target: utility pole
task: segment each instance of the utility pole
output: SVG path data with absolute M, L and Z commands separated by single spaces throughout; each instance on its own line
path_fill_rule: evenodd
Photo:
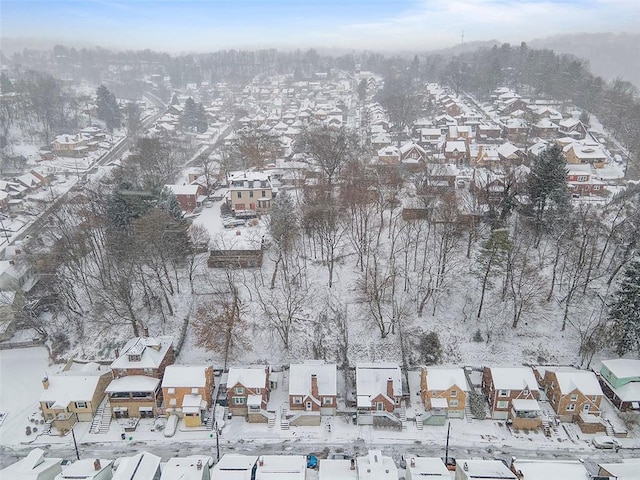
M 71 430 L 74 446 L 77 458 L 77 460 L 80 460 L 79 452 L 78 448 L 74 431 L 73 427 L 72 426 Z

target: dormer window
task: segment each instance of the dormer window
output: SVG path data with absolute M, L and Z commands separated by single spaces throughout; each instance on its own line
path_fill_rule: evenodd
M 139 354 L 129 354 L 128 356 L 128 360 L 131 362 L 137 362 L 141 361 L 141 355 Z

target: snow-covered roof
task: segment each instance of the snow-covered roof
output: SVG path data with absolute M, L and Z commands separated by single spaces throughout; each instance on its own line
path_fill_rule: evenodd
M 149 452 L 144 451 L 130 457 L 122 457 L 119 462 L 117 469 L 113 475 L 112 480 L 147 480 L 155 478 L 156 473 L 160 471 L 160 466 L 161 458 Z
M 494 388 L 500 390 L 521 390 L 526 389 L 535 391 L 539 388 L 532 369 L 528 367 L 492 367 L 490 369 L 493 380 Z
M 182 387 L 202 388 L 206 386 L 206 370 L 211 367 L 196 365 L 192 366 L 184 365 L 174 365 L 166 366 L 162 382 L 162 388 Z
M 264 455 L 259 458 L 255 476 L 255 480 L 304 480 L 306 476 L 306 456 L 300 455 Z
M 37 480 L 41 478 L 51 478 L 62 471 L 61 463 L 63 458 L 49 458 L 45 457 L 45 452 L 39 448 L 34 448 L 23 458 L 0 471 L 0 477 L 15 480 Z
M 162 470 L 162 475 L 159 480 L 205 480 L 209 479 L 209 466 L 213 464 L 213 460 L 211 456 L 197 455 L 193 455 L 186 457 L 170 458 L 164 466 Z
M 111 369 L 146 368 L 158 368 L 165 357 L 172 344 L 172 336 L 161 336 L 156 338 L 148 337 L 136 337 L 129 340 L 121 350 L 120 356 L 111 364 Z M 140 355 L 139 361 L 129 357 Z
M 504 479 L 515 480 L 517 479 L 516 475 L 501 461 L 497 460 L 465 459 L 456 459 L 456 473 L 459 468 L 462 472 L 463 476 L 462 478 L 475 478 L 487 480 L 500 480 Z
M 431 391 L 433 390 L 442 391 L 447 390 L 453 386 L 457 386 L 464 391 L 468 391 L 468 387 L 463 368 L 426 367 L 426 374 L 427 389 Z
M 619 480 L 637 480 L 638 476 L 638 472 L 640 469 L 640 460 L 636 459 L 623 459 L 621 463 L 602 463 L 598 465 Z
M 584 462 L 577 460 L 560 460 L 556 459 L 552 460 L 525 460 L 517 459 L 514 464 L 515 470 L 523 473 L 525 479 L 540 480 L 555 480 L 578 479 L 586 479 L 591 478 L 584 466 Z
M 218 463 L 213 467 L 211 474 L 211 480 L 251 480 L 253 466 L 257 463 L 258 456 L 234 454 L 224 454 Z
M 319 469 L 318 480 L 357 480 L 357 469 L 351 469 L 351 460 L 345 459 L 321 459 L 319 462 Z
M 198 191 L 199 185 L 188 184 L 182 185 L 167 185 L 163 186 L 169 190 L 175 195 L 197 195 Z
M 237 384 L 240 384 L 248 388 L 265 388 L 267 379 L 267 366 L 255 366 L 257 367 L 241 368 L 237 368 L 233 367 L 229 369 L 227 380 L 227 388 L 231 388 Z
M 515 411 L 540 411 L 541 409 L 537 401 L 533 399 L 512 399 L 512 405 Z
M 74 462 L 64 467 L 62 473 L 55 480 L 65 480 L 69 479 L 80 480 L 92 480 L 98 478 L 108 478 L 103 473 L 105 470 L 110 471 L 112 468 L 113 461 L 105 459 L 97 459 L 93 458 L 82 459 Z M 95 468 L 97 463 L 99 463 L 99 468 Z
M 575 370 L 557 370 L 555 373 L 560 391 L 563 394 L 567 394 L 572 392 L 577 389 L 584 395 L 590 396 L 603 394 L 599 383 L 594 373 L 590 371 L 585 371 Z
M 396 364 L 390 363 L 378 363 L 374 364 L 360 364 L 356 366 L 356 378 L 357 400 L 358 407 L 371 407 L 371 401 L 380 394 L 387 395 L 387 382 L 390 377 L 393 382 L 393 395 L 399 398 L 402 394 L 402 384 L 400 367 Z
M 451 474 L 443 462 L 440 458 L 418 457 L 412 456 L 407 461 L 406 470 L 411 472 L 411 478 L 416 479 L 424 477 L 433 478 L 442 478 L 447 480 L 451 478 Z
M 357 465 L 358 475 L 358 480 L 398 480 L 398 475 L 397 468 L 392 458 L 388 456 L 384 456 L 381 450 L 369 450 L 367 456 L 363 457 L 357 457 L 356 461 Z
M 441 398 L 436 397 L 428 399 L 432 408 L 437 409 L 444 409 L 448 408 L 448 400 L 445 398 Z
M 336 364 L 325 364 L 321 362 L 308 361 L 303 364 L 290 364 L 289 387 L 289 395 L 309 395 L 311 392 L 311 376 L 316 374 L 318 387 L 318 394 L 322 396 L 334 396 L 337 394 L 336 377 Z
M 193 413 L 198 413 L 202 409 L 207 409 L 207 403 L 203 400 L 202 395 L 192 394 L 185 394 L 183 397 L 182 406 L 182 410 L 184 414 Z
M 600 363 L 604 366 L 619 379 L 627 378 L 640 377 L 640 359 L 621 359 L 616 359 L 604 360 Z
M 155 378 L 142 375 L 129 375 L 112 380 L 105 391 L 108 393 L 127 392 L 135 391 L 144 392 L 150 392 L 155 391 L 161 380 Z
M 498 154 L 501 155 L 506 158 L 509 158 L 516 154 L 516 153 L 520 151 L 520 149 L 514 145 L 509 142 L 505 142 L 504 144 L 500 145 L 497 149 Z
M 72 375 L 64 376 L 53 376 L 48 378 L 49 382 L 48 388 L 44 389 L 40 397 L 40 402 L 54 402 L 53 408 L 66 408 L 70 402 L 87 402 L 91 401 L 95 393 L 100 379 L 100 375 Z

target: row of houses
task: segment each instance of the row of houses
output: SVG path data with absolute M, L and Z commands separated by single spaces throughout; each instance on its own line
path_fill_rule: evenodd
M 319 460 L 314 456 L 296 455 L 249 455 L 230 453 L 223 455 L 216 464 L 211 456 L 195 455 L 179 458 L 171 458 L 165 463 L 155 454 L 145 451 L 113 460 L 107 459 L 87 459 L 65 464 L 61 458 L 46 457 L 44 451 L 38 448 L 33 450 L 24 458 L 0 471 L 2 477 L 29 480 L 173 480 L 181 479 L 200 480 L 395 480 L 402 478 L 409 480 L 428 478 L 436 480 L 469 480 L 473 479 L 494 480 L 536 480 L 561 478 L 567 480 L 599 479 L 604 480 L 628 480 L 637 479 L 638 460 L 630 459 L 615 463 L 562 460 L 519 459 L 513 456 L 509 462 L 497 459 L 423 457 L 416 455 L 403 456 L 404 462 L 398 467 L 392 457 L 384 454 L 381 450 L 368 450 L 365 455 L 348 458 L 323 458 Z
M 44 418 L 61 432 L 69 431 L 77 421 L 93 421 L 106 396 L 108 407 L 107 415 L 116 418 L 138 418 L 174 415 L 184 418 L 185 427 L 200 426 L 207 418 L 213 402 L 214 374 L 212 365 L 176 366 L 171 337 L 139 337 L 130 340 L 109 367 L 95 363 L 78 366 L 71 364 L 59 375 L 45 377 L 40 402 Z M 640 386 L 640 360 L 605 360 L 600 374 L 566 367 L 484 367 L 481 388 L 488 401 L 491 419 L 510 421 L 516 428 L 535 429 L 542 427 L 543 415 L 538 401 L 546 397 L 560 421 L 576 422 L 588 433 L 602 431 L 601 423 L 593 419 L 600 416 L 603 389 L 621 410 L 640 410 L 640 396 L 633 399 Z M 337 366 L 319 361 L 308 361 L 289 366 L 288 409 L 292 412 L 306 413 L 312 416 L 335 415 L 338 407 Z M 403 386 L 401 368 L 394 363 L 362 363 L 355 367 L 355 409 L 361 416 L 361 423 L 372 422 L 371 415 L 397 414 L 402 409 L 407 387 Z M 266 422 L 269 417 L 267 409 L 271 391 L 278 386 L 271 377 L 271 368 L 264 366 L 231 367 L 222 382 L 230 415 L 244 416 L 249 422 Z M 468 372 L 461 368 L 425 367 L 420 370 L 420 396 L 430 418 L 459 418 L 464 416 L 474 386 L 467 380 Z

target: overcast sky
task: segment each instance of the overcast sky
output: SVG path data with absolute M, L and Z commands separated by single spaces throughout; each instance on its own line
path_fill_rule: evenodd
M 86 43 L 111 48 L 166 50 L 173 53 L 188 51 L 209 51 L 227 48 L 301 48 L 314 47 L 422 51 L 460 44 L 463 31 L 465 42 L 495 39 L 514 43 L 557 34 L 585 32 L 620 32 L 637 33 L 640 29 L 640 0 L 65 0 L 0 0 L 1 31 L 3 37 L 38 38 L 65 44 Z

